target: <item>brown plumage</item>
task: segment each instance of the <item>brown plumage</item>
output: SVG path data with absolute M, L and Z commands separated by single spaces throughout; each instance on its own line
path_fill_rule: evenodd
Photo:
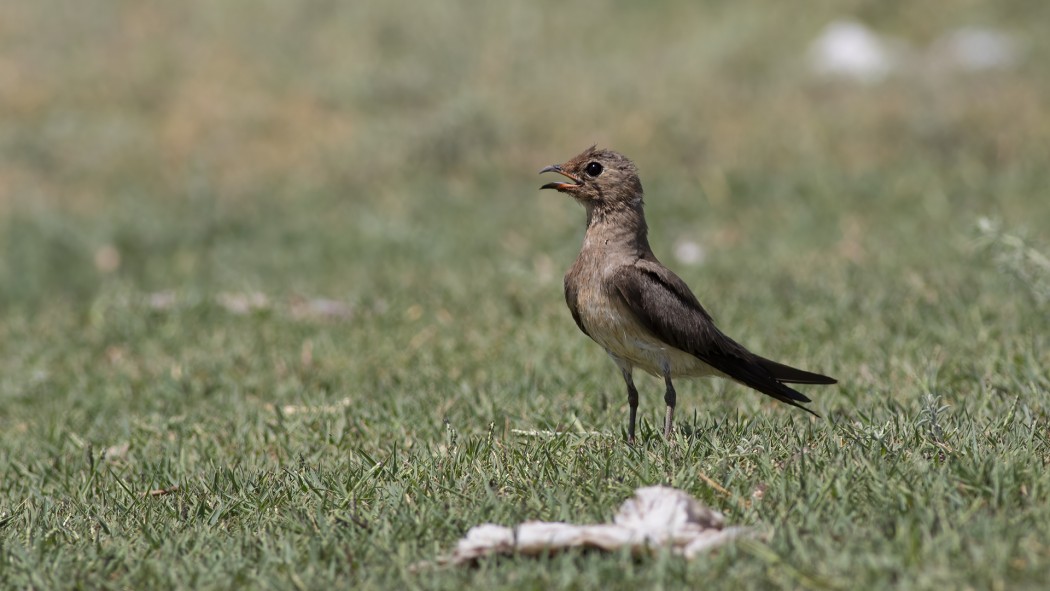
M 540 172 L 559 172 L 572 182 L 551 182 L 540 187 L 569 194 L 587 209 L 587 227 L 581 251 L 564 278 L 565 298 L 571 313 L 580 330 L 604 348 L 620 369 L 627 386 L 630 415 L 627 437 L 634 441 L 638 393 L 633 381 L 633 369 L 638 368 L 665 379 L 665 436 L 671 436 L 676 398 L 672 377 L 720 376 L 732 379 L 781 401 L 815 414 L 800 404 L 811 400 L 786 384 L 835 384 L 834 378 L 794 368 L 757 356 L 721 332 L 685 283 L 657 259 L 649 245 L 643 207 L 643 191 L 635 164 L 617 152 L 592 147 L 562 165 L 550 165 Z

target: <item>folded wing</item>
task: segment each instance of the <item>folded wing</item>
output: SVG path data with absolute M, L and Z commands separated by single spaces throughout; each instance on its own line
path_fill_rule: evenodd
M 782 383 L 835 384 L 832 378 L 790 367 L 753 354 L 724 334 L 716 327 L 710 314 L 704 309 L 685 283 L 671 271 L 655 260 L 640 259 L 635 264 L 622 268 L 613 279 L 616 290 L 640 323 L 661 340 L 674 347 L 693 355 L 729 377 L 782 402 L 816 414 L 798 403 L 810 402 L 809 398 Z

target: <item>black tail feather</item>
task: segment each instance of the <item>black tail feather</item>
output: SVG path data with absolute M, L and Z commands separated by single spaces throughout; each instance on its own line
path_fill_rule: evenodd
M 795 368 L 764 358 L 756 356 L 761 365 L 779 382 L 802 384 L 821 384 L 825 385 L 836 384 L 837 380 L 833 378 L 819 374 Z
M 778 384 L 779 388 L 773 391 L 761 390 L 765 394 L 769 395 L 779 401 L 803 410 L 819 418 L 819 414 L 799 403 L 802 402 L 812 402 L 809 398 L 789 387 L 782 384 Z

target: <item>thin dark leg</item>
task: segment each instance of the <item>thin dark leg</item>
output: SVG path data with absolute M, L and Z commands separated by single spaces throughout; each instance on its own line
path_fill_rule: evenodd
M 673 417 L 676 404 L 676 392 L 672 383 L 669 373 L 665 373 L 665 379 L 666 389 L 665 396 L 666 410 L 664 434 L 665 438 L 670 438 L 672 432 L 673 422 Z
M 622 368 L 622 374 L 626 383 L 627 387 L 629 411 L 628 443 L 634 443 L 635 439 L 636 414 L 639 401 L 639 397 L 638 392 L 633 382 L 632 371 L 630 368 Z

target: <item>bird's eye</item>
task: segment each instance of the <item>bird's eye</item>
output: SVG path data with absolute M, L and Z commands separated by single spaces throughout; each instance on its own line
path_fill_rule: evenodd
M 601 164 L 597 162 L 591 162 L 586 165 L 585 171 L 590 177 L 595 177 L 599 175 L 603 172 L 603 168 Z

